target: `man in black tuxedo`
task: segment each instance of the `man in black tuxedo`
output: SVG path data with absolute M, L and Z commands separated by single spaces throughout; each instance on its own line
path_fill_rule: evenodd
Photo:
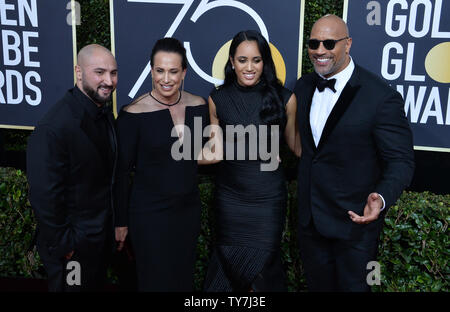
M 111 109 L 107 105 L 117 84 L 117 64 L 111 52 L 102 46 L 94 44 L 86 46 L 80 50 L 75 68 L 76 76 L 76 86 L 68 91 L 45 115 L 29 138 L 27 150 L 27 174 L 29 185 L 29 198 L 37 220 L 37 248 L 48 275 L 49 291 L 73 291 L 100 290 L 106 276 L 106 257 L 112 250 L 112 198 L 111 193 L 116 157 L 116 142 Z
M 308 286 L 311 291 L 370 291 L 366 278 L 368 273 L 367 264 L 376 259 L 378 241 L 384 218 L 389 207 L 394 204 L 404 189 L 411 181 L 414 169 L 412 134 L 404 110 L 404 103 L 401 96 L 375 75 L 355 64 L 349 54 L 352 42 L 345 21 L 334 15 L 328 15 L 319 19 L 313 26 L 308 43 L 308 53 L 316 72 L 304 76 L 296 83 L 295 92 L 299 104 L 298 115 L 299 128 L 302 139 L 302 155 L 299 162 L 298 177 L 299 225 L 299 245 Z

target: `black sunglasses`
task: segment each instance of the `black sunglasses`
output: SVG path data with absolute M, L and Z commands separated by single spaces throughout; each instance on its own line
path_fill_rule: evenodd
M 313 50 L 315 50 L 319 48 L 320 42 L 323 42 L 324 47 L 328 50 L 333 50 L 335 47 L 336 43 L 345 39 L 347 39 L 350 37 L 345 37 L 337 40 L 329 39 L 324 40 L 310 39 L 308 41 L 308 47 Z

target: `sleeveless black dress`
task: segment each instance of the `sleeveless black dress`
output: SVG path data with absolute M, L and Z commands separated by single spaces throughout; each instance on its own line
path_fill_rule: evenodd
M 255 148 L 249 148 L 251 133 L 245 136 L 245 157 L 237 158 L 240 143 L 242 147 L 242 137 L 230 135 L 231 127 L 239 125 L 254 129 L 264 125 L 259 115 L 262 105 L 261 84 L 246 89 L 236 84 L 212 91 L 211 96 L 216 106 L 217 114 L 224 138 L 224 159 L 219 166 L 219 171 L 216 177 L 216 197 L 215 212 L 217 241 L 213 251 L 204 285 L 205 291 L 268 291 L 286 291 L 285 276 L 281 261 L 280 244 L 284 225 L 287 194 L 285 177 L 281 167 L 271 171 L 262 171 L 261 166 L 265 161 L 251 153 Z M 260 152 L 264 133 L 257 130 L 257 149 Z M 283 89 L 282 100 L 286 105 L 292 93 L 288 89 Z M 279 138 L 284 132 L 284 125 L 279 125 Z M 271 146 L 270 130 L 267 134 L 268 141 L 267 146 Z M 229 151 L 233 148 L 234 155 Z
M 201 127 L 200 131 L 209 124 L 208 105 L 186 106 L 185 124 L 191 131 L 190 138 L 185 131 L 183 147 L 191 139 L 190 159 L 175 160 L 172 156 L 172 146 L 178 138 L 170 136 L 174 125 L 168 109 L 151 112 L 131 113 L 122 110 L 117 120 L 117 131 L 119 147 L 119 155 L 115 187 L 116 208 L 115 213 L 115 226 L 128 226 L 131 240 L 136 259 L 138 286 L 139 291 L 193 291 L 193 282 L 197 240 L 200 229 L 200 213 L 201 205 L 197 183 L 197 161 L 194 157 L 198 151 L 194 151 L 194 123 Z M 132 185 L 129 178 L 134 175 Z

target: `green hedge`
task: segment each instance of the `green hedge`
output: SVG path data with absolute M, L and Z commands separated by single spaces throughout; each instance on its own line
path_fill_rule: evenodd
M 450 256 L 450 242 L 448 232 L 448 224 L 450 220 L 450 195 L 437 195 L 427 192 L 419 193 L 405 192 L 394 206 L 390 208 L 386 217 L 386 223 L 380 243 L 381 265 L 381 291 L 449 291 L 450 270 L 448 263 Z
M 380 240 L 380 250 L 378 260 L 381 264 L 381 286 L 375 286 L 372 290 L 381 292 L 402 291 L 449 291 L 449 238 L 447 230 L 450 219 L 450 195 L 435 195 L 427 192 L 423 193 L 404 192 L 396 205 L 390 208 L 386 218 L 386 224 Z M 0 168 L 0 277 L 39 277 L 42 270 L 39 258 L 35 251 L 30 258 L 27 252 L 35 226 L 33 215 L 27 197 L 27 184 L 25 175 L 22 171 L 9 168 Z M 296 239 L 297 210 L 296 183 L 291 181 L 288 186 L 289 192 L 286 224 L 282 240 L 283 258 L 287 275 L 289 291 L 305 291 L 306 287 Z M 201 230 L 197 248 L 198 257 L 195 272 L 195 289 L 200 290 L 206 271 L 210 254 L 210 248 L 214 239 L 214 228 L 209 226 L 214 218 L 212 206 L 214 193 L 214 186 L 209 177 L 203 177 L 199 180 L 202 205 Z
M 0 168 L 0 276 L 13 277 L 35 277 L 39 271 L 40 260 L 37 254 L 29 256 L 27 251 L 30 245 L 35 228 L 35 220 L 28 199 L 28 187 L 26 177 L 22 171 L 11 168 Z

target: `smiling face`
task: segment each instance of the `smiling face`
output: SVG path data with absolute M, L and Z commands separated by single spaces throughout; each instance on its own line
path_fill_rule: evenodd
M 261 77 L 263 70 L 263 59 L 260 52 L 256 41 L 242 41 L 236 49 L 235 53 L 234 58 L 230 58 L 231 63 L 234 67 L 238 83 L 242 86 L 252 86 L 256 85 L 259 81 Z
M 115 89 L 118 81 L 117 70 L 117 65 L 113 56 L 104 48 L 89 47 L 88 55 L 82 56 L 76 68 L 77 85 L 81 91 L 87 95 L 94 102 L 99 106 L 111 100 L 112 93 Z
M 159 100 L 169 103 L 175 102 L 179 96 L 179 91 L 183 80 L 186 74 L 186 69 L 183 70 L 182 65 L 182 57 L 179 53 L 160 51 L 155 54 L 153 62 L 153 66 L 151 71 L 154 88 L 154 96 Z
M 337 42 L 332 50 L 327 50 L 321 42 L 318 48 L 314 50 L 308 48 L 308 54 L 316 72 L 326 78 L 333 76 L 341 71 L 349 64 L 350 60 L 349 53 L 352 41 L 350 38 Z M 324 40 L 329 39 L 338 40 L 348 36 L 347 28 L 344 22 L 336 16 L 331 15 L 329 16 L 323 17 L 316 22 L 311 30 L 310 39 Z

